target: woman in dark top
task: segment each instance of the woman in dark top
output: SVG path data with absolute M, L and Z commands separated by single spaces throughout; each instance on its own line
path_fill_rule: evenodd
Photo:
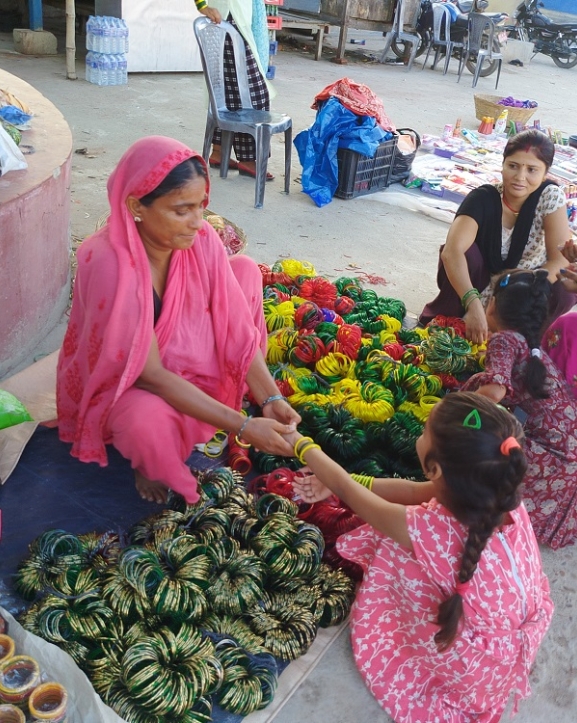
M 460 205 L 441 252 L 437 279 L 439 295 L 424 308 L 419 321 L 424 325 L 437 315 L 464 317 L 468 338 L 477 344 L 486 341 L 488 334 L 485 307 L 491 295 L 491 279 L 504 270 L 518 268 L 529 270 L 545 268 L 553 285 L 550 313 L 553 319 L 572 308 L 576 297 L 557 280 L 558 272 L 568 264 L 560 249 L 570 237 L 564 193 L 556 184 L 545 179 L 553 160 L 555 150 L 553 142 L 542 132 L 530 130 L 515 135 L 505 146 L 502 174 L 503 182 L 495 186 L 484 185 L 472 191 Z

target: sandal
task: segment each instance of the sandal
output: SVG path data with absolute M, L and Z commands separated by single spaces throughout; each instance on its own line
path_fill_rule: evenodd
M 243 176 L 247 176 L 252 178 L 256 178 L 256 171 L 249 168 L 241 163 L 238 163 L 237 166 L 239 173 L 239 175 Z M 275 176 L 267 171 L 266 178 L 266 182 L 274 180 Z
M 220 159 L 218 162 L 209 158 L 209 164 L 210 168 L 219 169 L 221 165 Z M 237 170 L 239 166 L 239 165 L 237 161 L 232 159 L 229 159 L 229 170 Z

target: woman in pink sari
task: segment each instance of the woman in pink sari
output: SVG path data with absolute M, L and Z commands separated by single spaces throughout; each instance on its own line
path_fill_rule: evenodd
M 173 139 L 157 136 L 140 139 L 125 153 L 107 183 L 111 214 L 105 227 L 84 241 L 78 253 L 78 267 L 70 319 L 58 362 L 57 396 L 60 439 L 72 444 L 71 454 L 85 462 L 107 463 L 106 445 L 112 443 L 134 467 L 137 488 L 143 499 L 164 502 L 168 487 L 183 495 L 190 504 L 198 500 L 196 481 L 185 462 L 196 444 L 208 441 L 217 429 L 235 432 L 247 442 L 271 454 L 292 455 L 292 449 L 281 435 L 293 431 L 300 418 L 280 394 L 265 364 L 266 332 L 262 309 L 262 283 L 259 269 L 249 257 L 228 258 L 218 235 L 201 215 L 208 202 L 209 185 L 205 163 L 198 154 Z M 247 387 L 262 407 L 263 417 L 245 417 L 239 410 Z

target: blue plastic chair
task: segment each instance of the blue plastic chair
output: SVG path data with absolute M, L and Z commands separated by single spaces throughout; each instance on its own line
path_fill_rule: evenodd
M 248 133 L 254 137 L 256 148 L 256 169 L 255 208 L 263 208 L 266 179 L 271 137 L 274 133 L 285 132 L 285 177 L 284 192 L 289 194 L 292 141 L 292 120 L 288 115 L 253 109 L 251 100 L 247 72 L 245 43 L 241 35 L 230 23 L 223 21 L 219 24 L 215 24 L 205 17 L 199 17 L 194 22 L 194 31 L 199 45 L 203 70 L 209 96 L 209 101 L 203 149 L 203 158 L 208 161 L 214 131 L 218 128 L 222 130 L 220 177 L 227 178 L 234 133 Z M 224 77 L 224 46 L 226 34 L 230 36 L 233 44 L 238 88 L 242 106 L 241 110 L 228 110 L 226 103 Z

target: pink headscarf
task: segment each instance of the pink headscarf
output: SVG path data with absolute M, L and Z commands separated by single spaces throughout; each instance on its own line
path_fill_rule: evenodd
M 57 377 L 57 400 L 60 439 L 73 443 L 71 453 L 83 461 L 107 465 L 106 444 L 109 440 L 106 423 L 110 410 L 121 394 L 134 384 L 142 372 L 151 346 L 154 324 L 150 266 L 134 220 L 126 205 L 127 196 L 141 198 L 156 188 L 172 169 L 187 159 L 202 157 L 175 139 L 153 136 L 136 141 L 123 156 L 107 182 L 111 213 L 106 226 L 84 241 L 78 253 L 78 268 L 69 325 L 59 357 Z M 180 338 L 187 344 L 186 330 L 178 329 L 182 316 L 200 294 L 222 330 L 215 342 L 215 363 L 218 374 L 218 387 L 206 391 L 227 405 L 238 407 L 242 393 L 242 380 L 258 346 L 258 337 L 240 288 L 233 278 L 222 244 L 206 221 L 190 250 L 173 252 L 169 273 L 170 290 L 163 299 L 162 323 L 156 329 L 161 357 L 168 346 Z M 191 277 L 196 280 L 192 290 Z

